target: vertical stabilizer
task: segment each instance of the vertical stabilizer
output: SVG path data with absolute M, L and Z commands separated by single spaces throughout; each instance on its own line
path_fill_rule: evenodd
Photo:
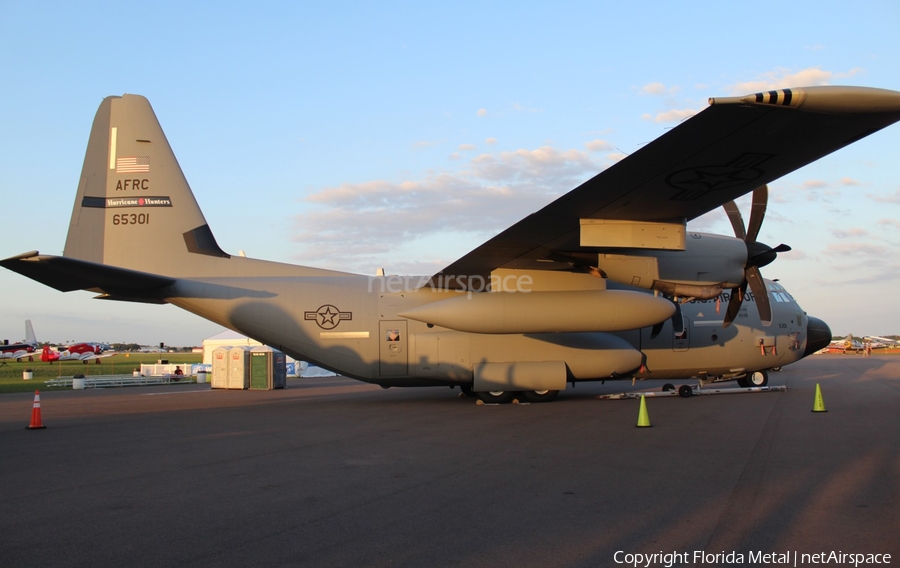
M 37 344 L 37 340 L 33 328 L 32 323 L 30 319 L 25 320 L 25 343 L 35 345 Z
M 229 258 L 218 246 L 210 230 L 152 109 L 146 98 L 135 94 L 104 98 L 94 119 L 67 238 L 64 255 L 73 258 L 171 276 L 187 276 L 204 270 L 213 262 Z

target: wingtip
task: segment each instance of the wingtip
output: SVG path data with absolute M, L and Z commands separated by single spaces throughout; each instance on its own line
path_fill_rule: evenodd
M 709 105 L 740 104 L 754 106 L 781 106 L 809 112 L 836 114 L 872 114 L 900 112 L 900 92 L 879 88 L 850 86 L 814 86 L 810 87 L 777 89 L 733 97 L 709 97 Z
M 20 260 L 24 260 L 30 258 L 38 256 L 40 253 L 36 249 L 31 251 L 27 252 L 4 259 L 0 262 L 12 262 Z

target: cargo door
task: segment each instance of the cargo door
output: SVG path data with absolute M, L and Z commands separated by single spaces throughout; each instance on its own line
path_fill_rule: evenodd
M 407 324 L 405 320 L 387 320 L 379 322 L 379 338 L 380 376 L 404 376 L 408 374 Z

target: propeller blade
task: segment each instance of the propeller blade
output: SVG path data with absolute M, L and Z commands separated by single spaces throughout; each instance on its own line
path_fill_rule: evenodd
M 766 212 L 768 196 L 768 189 L 766 184 L 757 188 L 753 191 L 751 211 L 745 240 L 750 241 L 756 241 L 759 232 Z
M 747 286 L 747 280 L 745 279 L 739 287 L 733 288 L 731 294 L 723 323 L 723 328 L 727 328 L 735 319 L 740 309 Z
M 746 275 L 747 281 L 753 294 L 762 325 L 767 326 L 771 325 L 772 316 L 771 315 L 771 307 L 765 283 L 758 268 L 753 265 L 746 270 Z
M 790 251 L 793 249 L 791 247 L 785 244 L 781 244 L 771 250 L 777 253 L 786 252 Z
M 682 336 L 684 333 L 684 321 L 681 310 L 681 306 L 679 302 L 673 300 L 676 310 L 670 319 L 673 327 L 673 331 L 676 336 Z M 661 332 L 666 321 L 664 321 L 654 325 L 651 330 L 650 338 L 655 339 Z
M 736 237 L 743 240 L 746 236 L 743 218 L 735 202 L 734 201 L 730 201 L 722 205 L 732 225 Z
M 685 332 L 684 323 L 684 319 L 682 315 L 681 306 L 679 302 L 675 302 L 676 310 L 671 319 L 673 326 L 673 331 L 676 337 L 683 338 Z

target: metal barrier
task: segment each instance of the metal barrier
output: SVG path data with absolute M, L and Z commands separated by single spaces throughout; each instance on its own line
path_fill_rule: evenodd
M 92 375 L 84 377 L 84 388 L 100 388 L 155 385 L 160 385 L 178 383 L 195 383 L 195 378 L 191 376 L 178 376 L 176 381 L 176 376 L 144 376 L 122 375 Z M 74 377 L 60 377 L 58 378 L 45 381 L 44 385 L 48 387 L 55 387 L 72 388 Z

